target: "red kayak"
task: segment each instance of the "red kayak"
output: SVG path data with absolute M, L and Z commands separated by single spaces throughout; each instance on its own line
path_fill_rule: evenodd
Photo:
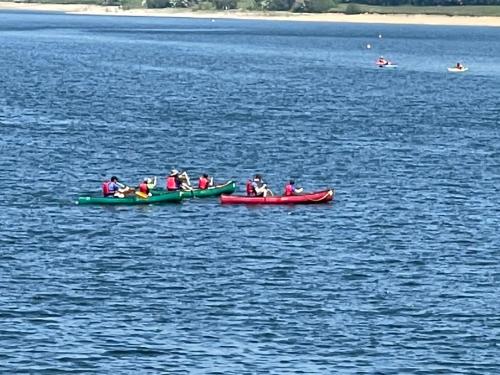
M 220 199 L 222 204 L 305 204 L 326 203 L 333 200 L 335 190 L 332 189 L 323 191 L 291 196 L 279 196 L 259 197 L 235 195 L 221 195 Z

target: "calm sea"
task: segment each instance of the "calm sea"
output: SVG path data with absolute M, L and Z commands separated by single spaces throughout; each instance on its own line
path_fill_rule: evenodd
M 0 13 L 0 176 L 3 194 L 0 206 L 0 373 L 81 374 L 499 374 L 500 288 L 500 29 L 475 27 L 447 27 L 108 17 L 5 12 Z M 274 207 L 221 206 L 216 198 L 159 206 L 109 208 L 75 206 L 79 192 L 99 189 L 102 181 L 113 174 L 132 184 L 151 174 L 163 178 L 171 168 L 186 169 L 194 177 L 206 171 L 220 180 L 237 179 L 241 192 L 246 178 L 259 171 L 277 193 L 291 176 L 308 191 L 333 186 L 338 193 L 333 204 L 318 206 Z M 400 64 L 397 70 L 377 69 L 373 63 L 380 54 Z M 459 61 L 471 68 L 466 74 L 451 74 L 445 69 Z

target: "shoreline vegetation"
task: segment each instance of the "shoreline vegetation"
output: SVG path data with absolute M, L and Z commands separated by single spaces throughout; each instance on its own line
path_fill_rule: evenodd
M 147 7 L 147 1 L 158 1 L 156 0 L 121 0 L 121 4 L 115 5 L 96 4 L 100 0 L 83 0 L 79 3 L 73 3 L 69 0 L 53 1 L 42 0 L 35 2 L 28 2 L 20 0 L 15 2 L 0 0 L 0 10 L 60 12 L 72 14 L 164 17 L 177 17 L 219 19 L 238 19 L 292 21 L 342 22 L 357 23 L 402 24 L 427 25 L 472 26 L 481 26 L 500 27 L 500 5 L 478 6 L 469 5 L 465 6 L 413 6 L 409 5 L 389 6 L 343 3 L 337 4 L 329 0 L 335 6 L 320 12 L 249 10 L 239 8 L 225 9 L 219 9 L 207 6 L 208 1 L 203 1 L 196 6 L 188 7 L 175 7 L 155 8 Z M 322 2 L 326 0 L 316 0 Z

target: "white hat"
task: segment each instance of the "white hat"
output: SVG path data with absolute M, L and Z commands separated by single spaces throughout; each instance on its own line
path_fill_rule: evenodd
M 170 173 L 171 177 L 172 176 L 179 174 L 179 171 L 176 169 L 172 169 Z

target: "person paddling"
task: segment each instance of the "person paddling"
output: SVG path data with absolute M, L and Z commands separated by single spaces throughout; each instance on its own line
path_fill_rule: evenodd
M 299 194 L 303 192 L 303 189 L 301 188 L 296 188 L 295 186 L 295 182 L 292 178 L 285 186 L 285 190 L 284 195 L 287 196 L 291 196 Z
M 457 62 L 456 65 L 456 69 L 461 70 L 464 68 L 462 64 L 459 62 Z
M 166 181 L 166 186 L 167 190 L 171 191 L 180 190 L 178 189 L 185 190 L 192 190 L 190 183 L 189 177 L 185 171 L 181 173 L 174 168 L 171 171 Z
M 139 185 L 139 190 L 140 192 L 148 195 L 148 196 L 152 196 L 151 190 L 156 186 L 157 180 L 155 176 L 154 179 L 154 180 L 150 178 L 144 178 L 143 182 Z
M 209 174 L 204 173 L 199 178 L 198 184 L 198 188 L 203 190 L 207 189 L 211 186 L 213 186 L 213 178 L 208 175 Z
M 178 177 L 180 172 L 175 169 L 172 169 L 169 175 L 166 179 L 166 189 L 170 191 L 175 191 L 180 189 L 180 182 Z
M 260 174 L 256 174 L 254 177 L 252 184 L 253 191 L 257 197 L 266 197 L 269 195 L 273 195 L 272 190 L 268 189 L 267 184 L 265 184 Z
M 253 186 L 253 182 L 252 179 L 248 179 L 246 183 L 246 192 L 247 196 L 255 196 L 256 194 L 255 190 Z
M 105 197 L 108 196 L 112 196 L 120 198 L 124 198 L 126 194 L 132 191 L 130 188 L 123 184 L 121 184 L 116 176 L 112 176 L 110 180 L 103 183 L 102 186 L 103 194 Z
M 387 60 L 382 56 L 380 56 L 377 61 L 377 63 L 379 66 L 383 66 L 391 64 L 392 63 L 388 60 Z

